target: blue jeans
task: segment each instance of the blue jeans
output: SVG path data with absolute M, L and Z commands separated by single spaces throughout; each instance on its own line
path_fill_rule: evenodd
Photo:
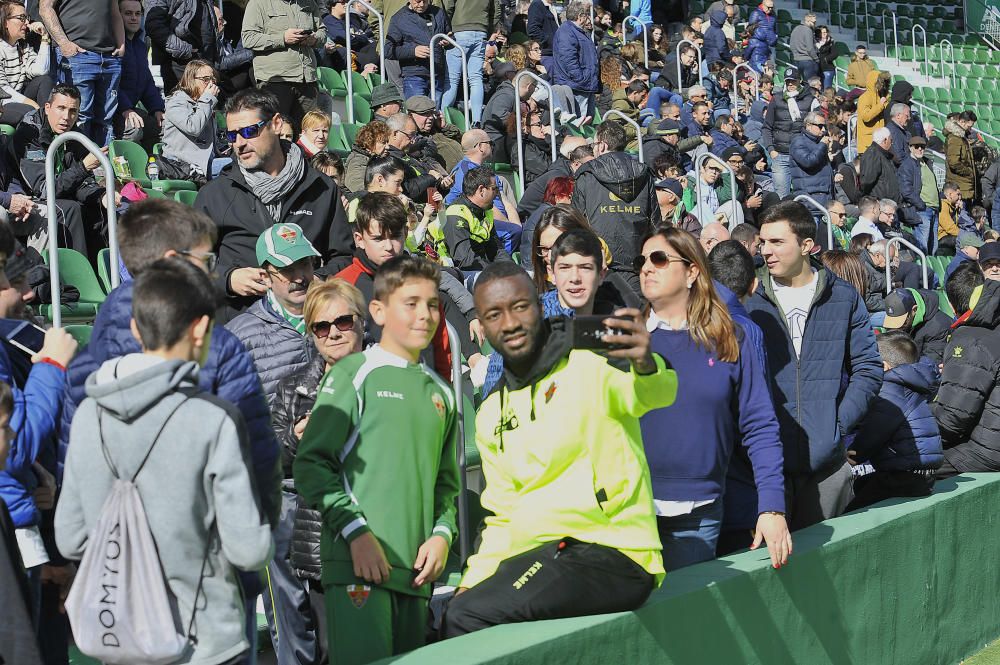
M 506 222 L 497 220 L 493 223 L 498 236 L 508 254 L 512 256 L 514 252 L 520 250 L 522 233 L 522 229 L 521 225 L 510 222 Z
M 471 106 L 471 119 L 473 123 L 480 121 L 482 116 L 484 93 L 483 74 L 486 38 L 486 33 L 478 31 L 460 31 L 455 33 L 454 38 L 461 46 L 468 60 L 467 65 L 470 98 L 468 102 Z M 448 71 L 448 87 L 441 100 L 441 108 L 452 106 L 459 97 L 461 89 L 461 63 L 458 49 L 452 48 L 447 51 L 446 56 Z
M 723 510 L 723 502 L 720 497 L 711 503 L 694 509 L 691 513 L 670 517 L 657 517 L 657 523 L 660 539 L 663 546 L 663 559 L 665 570 L 669 572 L 690 565 L 714 559 L 722 522 Z
M 79 125 L 83 132 L 100 146 L 107 146 L 113 138 L 113 121 L 118 105 L 118 91 L 121 74 L 121 58 L 90 51 L 85 51 L 69 58 L 60 56 L 60 76 L 62 81 L 75 86 L 81 93 L 79 120 Z
M 657 118 L 661 118 L 660 111 L 663 102 L 676 103 L 679 107 L 683 105 L 683 101 L 680 95 L 659 86 L 653 86 L 650 91 L 645 109 L 650 109 L 654 112 Z
M 786 198 L 790 192 L 790 182 L 789 155 L 779 153 L 777 156 L 772 158 L 772 176 L 776 192 L 782 198 Z
M 429 78 L 421 76 L 403 76 L 403 95 L 404 99 L 408 99 L 413 96 L 421 95 L 430 97 L 430 83 Z M 443 76 L 437 76 L 435 82 L 437 89 L 437 93 L 434 97 L 439 99 L 441 94 L 446 90 L 448 83 L 447 78 Z
M 767 58 L 752 57 L 748 64 L 753 70 L 759 74 L 763 75 L 764 71 L 764 66 L 767 61 Z
M 218 177 L 222 170 L 227 166 L 232 163 L 232 159 L 227 157 L 217 157 L 211 159 L 210 162 L 209 175 L 210 179 L 214 179 Z
M 929 255 L 933 253 L 936 248 L 937 232 L 937 211 L 930 208 L 926 208 L 922 211 L 916 211 L 920 221 L 914 229 L 914 235 L 917 241 L 918 246 Z
M 573 92 L 577 107 L 577 113 L 578 117 L 594 116 L 595 111 L 595 96 L 591 93 L 577 93 Z
M 834 81 L 836 72 L 834 71 L 822 71 L 821 73 L 823 84 L 823 90 L 832 86 Z
M 794 64 L 799 71 L 803 83 L 807 84 L 809 78 L 819 76 L 819 72 L 818 63 L 810 60 L 805 61 L 795 61 Z

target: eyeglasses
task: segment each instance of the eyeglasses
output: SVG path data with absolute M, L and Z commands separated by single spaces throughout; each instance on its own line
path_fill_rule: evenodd
M 29 18 L 27 14 L 20 14 L 13 16 L 9 17 L 9 20 L 14 20 L 24 22 L 26 23 L 29 22 Z
M 235 143 L 238 135 L 248 140 L 256 138 L 259 136 L 263 128 L 268 124 L 269 120 L 262 120 L 257 123 L 234 130 L 226 130 L 226 138 L 229 143 Z
M 648 256 L 644 255 L 635 256 L 632 265 L 635 272 L 641 272 L 647 260 L 652 264 L 654 268 L 660 269 L 671 263 L 678 262 L 686 264 L 690 263 L 689 261 L 680 257 L 672 256 L 661 250 L 651 252 Z
M 354 330 L 355 320 L 354 314 L 347 314 L 335 318 L 332 322 L 328 321 L 316 321 L 309 327 L 314 336 L 320 339 L 324 339 L 328 337 L 332 329 L 335 328 L 341 332 L 348 332 Z
M 739 166 L 744 164 L 744 160 L 742 159 L 730 159 L 729 158 L 728 163 L 735 166 Z
M 402 134 L 411 140 L 413 139 L 413 133 L 406 132 L 401 130 L 395 130 L 397 133 Z
M 200 77 L 196 76 L 195 79 L 200 81 L 207 82 L 211 82 L 213 83 L 217 81 L 217 80 L 215 76 L 210 76 Z
M 189 250 L 177 252 L 183 256 L 185 256 L 203 262 L 207 268 L 209 273 L 214 272 L 216 266 L 218 261 L 218 256 L 213 252 L 209 252 L 202 254 L 194 253 Z
M 545 246 L 539 245 L 537 252 L 537 254 L 540 258 L 545 259 L 549 256 L 552 248 L 551 246 Z

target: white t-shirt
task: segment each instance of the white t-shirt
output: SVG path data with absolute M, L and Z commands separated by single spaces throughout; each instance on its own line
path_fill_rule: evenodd
M 874 243 L 885 238 L 874 222 L 863 217 L 859 217 L 851 232 L 851 237 L 853 238 L 862 233 L 866 233 L 872 236 Z
M 773 291 L 786 320 L 796 354 L 799 357 L 807 317 L 815 294 L 818 282 L 818 274 L 813 268 L 811 281 L 802 287 L 781 286 L 777 281 L 773 281 Z

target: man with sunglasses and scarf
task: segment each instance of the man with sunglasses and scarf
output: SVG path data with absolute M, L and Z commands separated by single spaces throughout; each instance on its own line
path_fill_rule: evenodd
M 278 100 L 271 93 L 252 89 L 239 92 L 228 101 L 226 107 L 226 132 L 235 164 L 200 190 L 194 206 L 214 220 L 218 228 L 217 250 L 219 258 L 217 282 L 227 295 L 226 307 L 220 312 L 220 320 L 228 321 L 266 294 L 270 285 L 260 267 L 255 250 L 259 236 L 273 225 L 296 224 L 318 253 L 323 266 L 319 274 L 330 274 L 346 266 L 351 259 L 353 242 L 339 188 L 333 180 L 311 167 L 298 146 L 278 139 L 283 118 L 278 112 Z

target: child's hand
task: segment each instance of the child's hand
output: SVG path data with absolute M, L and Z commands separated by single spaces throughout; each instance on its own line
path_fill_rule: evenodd
M 353 566 L 354 574 L 366 581 L 376 584 L 381 584 L 388 580 L 391 569 L 381 545 L 377 538 L 369 531 L 350 542 L 350 549 Z
M 433 535 L 426 541 L 419 548 L 413 568 L 420 572 L 412 583 L 413 588 L 418 588 L 427 583 L 435 581 L 443 571 L 447 557 L 448 549 L 448 541 L 440 535 Z

